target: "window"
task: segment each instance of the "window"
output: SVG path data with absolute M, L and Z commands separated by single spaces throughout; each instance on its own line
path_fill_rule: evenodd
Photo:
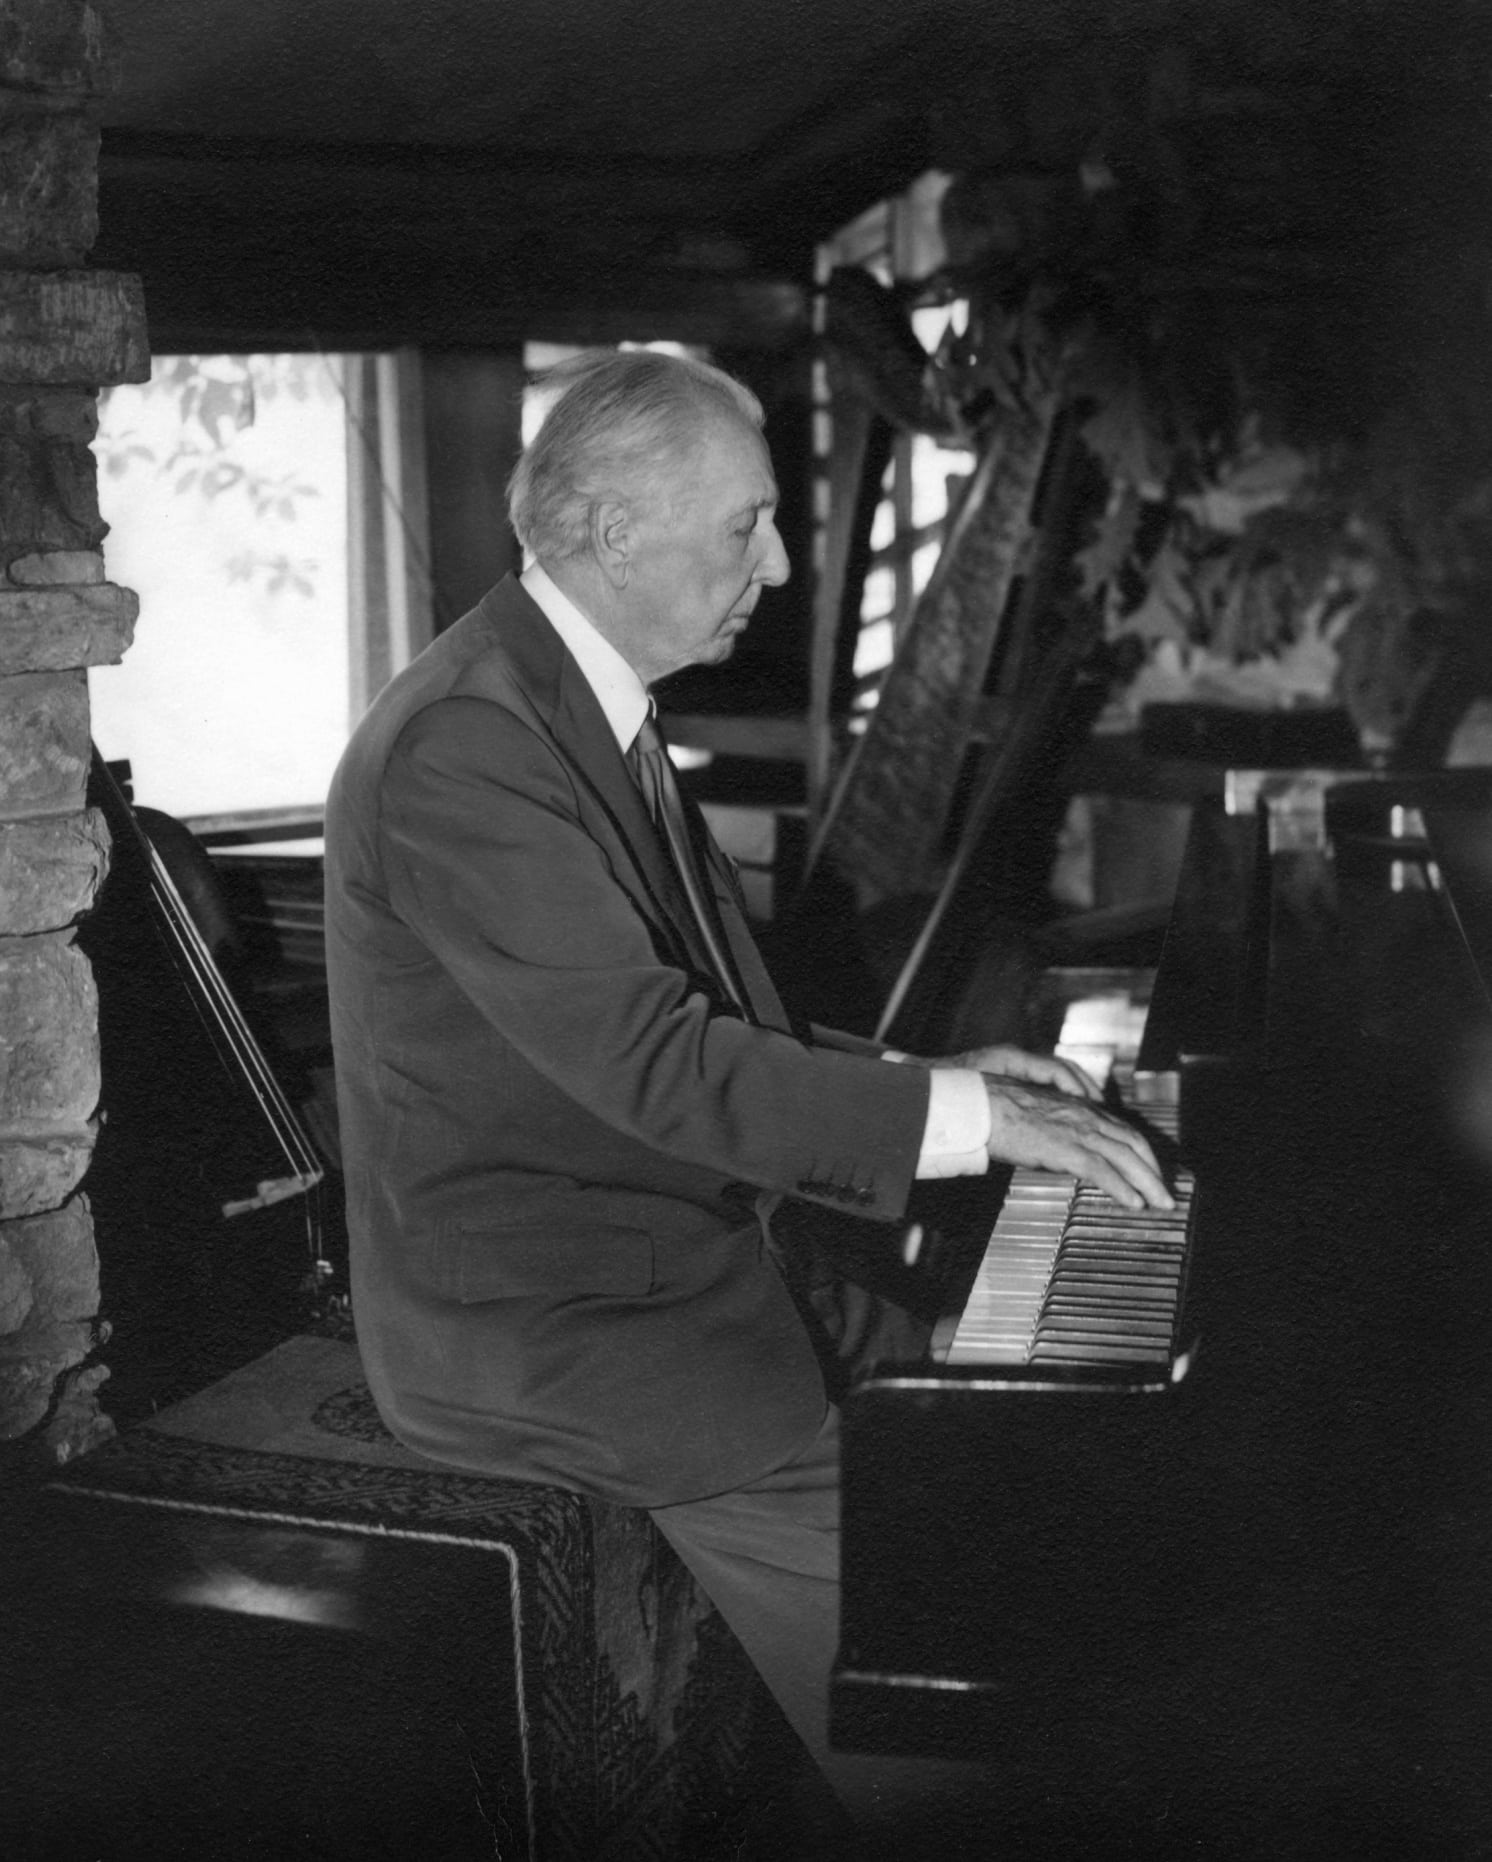
M 139 593 L 142 608 L 134 644 L 120 666 L 95 669 L 90 680 L 95 740 L 105 758 L 130 760 L 136 800 L 187 819 L 317 814 L 350 727 L 378 687 L 431 636 L 417 372 L 406 356 L 279 354 L 156 357 L 149 383 L 115 388 L 102 396 L 97 453 L 110 576 Z

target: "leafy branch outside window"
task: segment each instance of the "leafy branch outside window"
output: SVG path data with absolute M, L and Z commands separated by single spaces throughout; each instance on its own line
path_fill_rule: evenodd
M 320 489 L 295 470 L 268 473 L 243 456 L 238 437 L 254 428 L 260 407 L 283 397 L 302 403 L 336 398 L 340 388 L 325 358 L 316 355 L 278 354 L 274 355 L 191 355 L 157 359 L 149 382 L 133 390 L 147 400 L 166 398 L 175 401 L 179 432 L 174 444 L 163 450 L 143 439 L 138 428 L 101 428 L 98 449 L 105 472 L 118 478 L 138 466 L 153 467 L 158 476 L 169 480 L 177 496 L 216 500 L 231 496 L 244 498 L 255 520 L 272 525 L 296 523 L 307 500 L 321 497 Z M 262 576 L 264 592 L 272 596 L 290 592 L 307 599 L 315 597 L 318 560 L 268 547 L 239 550 L 223 561 L 228 581 L 242 585 Z

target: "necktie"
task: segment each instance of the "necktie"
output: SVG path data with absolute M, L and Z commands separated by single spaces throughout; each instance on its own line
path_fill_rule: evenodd
M 658 831 L 669 850 L 718 980 L 747 1022 L 756 1020 L 729 946 L 708 875 L 701 868 L 674 773 L 661 733 L 650 714 L 644 721 L 626 757 Z

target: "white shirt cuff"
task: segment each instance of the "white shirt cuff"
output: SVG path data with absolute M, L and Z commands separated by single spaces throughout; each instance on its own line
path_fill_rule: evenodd
M 915 1174 L 920 1180 L 959 1175 L 982 1174 L 988 1169 L 988 1143 L 992 1129 L 988 1095 L 982 1074 L 975 1070 L 963 1068 L 934 1068 L 929 1073 L 930 1087 L 927 1119 Z M 901 1062 L 908 1057 L 888 1051 L 884 1058 Z

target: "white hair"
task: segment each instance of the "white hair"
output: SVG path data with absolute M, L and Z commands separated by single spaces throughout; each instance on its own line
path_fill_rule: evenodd
M 509 483 L 509 517 L 520 543 L 540 560 L 561 561 L 585 549 L 591 509 L 604 497 L 622 497 L 634 503 L 659 497 L 670 474 L 676 477 L 709 424 L 724 419 L 760 430 L 765 416 L 757 397 L 724 371 L 695 359 L 654 351 L 591 352 L 546 371 L 543 383 L 558 390 L 537 435 L 521 457 Z

